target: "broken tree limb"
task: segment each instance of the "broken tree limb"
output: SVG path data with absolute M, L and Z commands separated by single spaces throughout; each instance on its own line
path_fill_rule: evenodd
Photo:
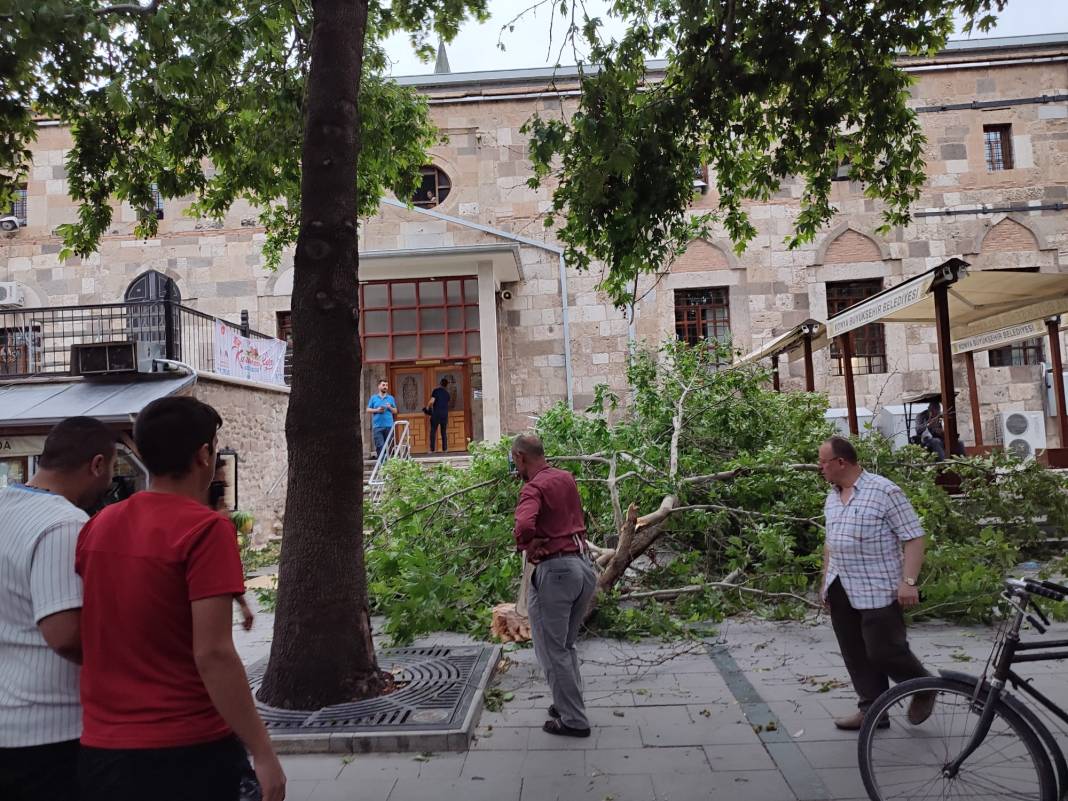
M 820 604 L 802 596 L 793 593 L 773 592 L 722 581 L 699 584 L 670 589 L 624 593 L 619 596 L 620 600 L 673 600 L 681 595 L 698 593 L 708 589 L 732 590 L 771 599 L 791 599 L 802 603 L 809 607 L 817 610 L 821 608 Z
M 686 477 L 680 480 L 679 484 L 687 486 L 691 485 L 731 480 L 745 475 L 782 470 L 789 470 L 801 472 L 817 472 L 821 469 L 815 464 L 801 463 L 803 464 L 790 464 L 778 466 L 765 465 L 750 467 L 742 467 L 711 474 Z

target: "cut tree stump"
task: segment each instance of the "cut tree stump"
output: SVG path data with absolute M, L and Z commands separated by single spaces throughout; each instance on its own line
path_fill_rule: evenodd
M 529 619 L 518 614 L 515 603 L 504 603 L 494 606 L 492 611 L 491 634 L 504 642 L 525 642 L 531 640 L 531 633 Z

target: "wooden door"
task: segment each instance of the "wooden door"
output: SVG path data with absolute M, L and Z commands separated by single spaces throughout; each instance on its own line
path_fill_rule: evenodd
M 470 415 L 468 368 L 466 364 L 437 366 L 430 369 L 430 388 L 437 388 L 443 378 L 448 382 L 447 388 L 451 397 L 447 432 L 448 452 L 466 452 L 470 435 Z
M 408 421 L 411 440 L 411 452 L 416 453 L 426 453 L 429 449 L 428 441 L 429 425 L 428 418 L 423 412 L 429 392 L 427 385 L 427 369 L 422 367 L 391 368 L 390 375 L 391 393 L 397 401 L 398 414 L 396 419 Z

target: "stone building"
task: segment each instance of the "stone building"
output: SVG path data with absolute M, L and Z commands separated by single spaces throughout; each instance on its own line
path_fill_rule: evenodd
M 421 409 L 431 389 L 444 377 L 455 399 L 449 426 L 451 448 L 525 429 L 537 414 L 559 400 L 585 406 L 601 382 L 620 388 L 629 342 L 728 337 L 742 351 L 752 350 L 807 318 L 821 319 L 958 254 L 977 269 L 1068 270 L 1068 34 L 955 42 L 936 56 L 903 60 L 915 82 L 911 94 L 927 137 L 928 180 L 910 226 L 880 237 L 878 206 L 846 179 L 832 188 L 840 215 L 812 244 L 790 251 L 783 243 L 799 207 L 800 184 L 789 184 L 769 202 L 748 207 L 759 233 L 744 254 L 736 256 L 722 230 L 692 244 L 662 276 L 643 282 L 632 320 L 596 290 L 597 276 L 572 270 L 543 221 L 550 206 L 550 190 L 533 191 L 526 183 L 532 171 L 521 126 L 535 112 L 566 115 L 576 104 L 574 72 L 538 69 L 479 73 L 446 73 L 399 79 L 427 94 L 435 122 L 449 140 L 433 149 L 413 209 L 388 198 L 374 218 L 362 221 L 360 270 L 366 394 L 385 376 L 412 425 L 414 451 L 426 450 L 427 432 Z M 159 236 L 146 242 L 133 238 L 136 210 L 123 205 L 94 257 L 58 263 L 55 227 L 74 218 L 63 165 L 70 138 L 62 127 L 41 124 L 20 214 L 26 225 L 0 241 L 0 282 L 18 282 L 29 305 L 58 306 L 122 301 L 135 279 L 151 270 L 187 306 L 232 320 L 245 308 L 255 329 L 291 337 L 289 317 L 292 253 L 277 274 L 263 270 L 254 209 L 235 207 L 220 227 L 185 217 L 183 201 L 161 201 Z M 934 329 L 907 325 L 874 325 L 857 332 L 855 363 L 858 403 L 871 409 L 900 402 L 902 395 L 938 387 Z M 995 414 L 1009 410 L 1045 410 L 1045 344 L 1038 339 L 976 356 L 984 428 L 992 428 Z M 816 353 L 816 390 L 828 393 L 832 406 L 844 406 L 844 389 L 833 350 Z M 785 390 L 802 388 L 801 366 L 782 363 Z M 715 191 L 695 195 L 694 209 L 715 207 Z M 967 409 L 960 409 L 964 441 L 971 435 Z M 1046 418 L 1049 442 L 1058 445 L 1052 419 Z

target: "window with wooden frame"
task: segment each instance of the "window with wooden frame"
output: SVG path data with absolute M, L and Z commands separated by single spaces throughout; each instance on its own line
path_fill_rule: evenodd
M 725 287 L 707 287 L 703 288 L 678 289 L 674 291 L 676 337 L 680 340 L 691 345 L 702 343 L 729 343 L 731 338 L 729 300 L 729 289 Z
M 286 342 L 286 349 L 284 359 L 284 380 L 286 385 L 290 385 L 292 376 L 292 361 L 293 347 L 292 324 L 292 315 L 291 311 L 279 311 L 276 316 L 277 326 L 277 338 Z
M 1014 166 L 1012 144 L 1012 124 L 983 125 L 986 164 L 988 172 L 1011 170 Z
M 884 325 L 880 323 L 872 323 L 852 331 L 853 374 L 881 374 L 887 372 L 887 366 Z M 882 291 L 884 282 L 880 279 L 828 282 L 826 286 L 827 292 L 828 315 L 833 316 Z M 830 350 L 834 375 L 843 375 L 842 358 L 837 339 L 831 341 Z
M 1042 363 L 1045 359 L 1043 338 L 1033 338 L 989 351 L 989 366 L 994 367 L 1001 367 L 1035 365 Z
M 451 180 L 445 172 L 436 166 L 430 165 L 421 168 L 421 182 L 412 198 L 413 205 L 424 208 L 429 208 L 439 205 L 447 198 L 451 190 Z
M 477 357 L 481 355 L 479 326 L 478 281 L 473 277 L 464 278 L 430 279 L 367 283 L 360 286 L 360 325 L 364 362 L 389 362 Z

